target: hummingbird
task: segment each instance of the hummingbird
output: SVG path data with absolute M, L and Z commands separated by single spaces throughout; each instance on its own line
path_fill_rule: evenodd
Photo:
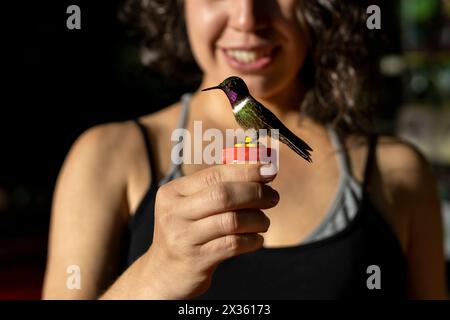
M 313 151 L 311 147 L 304 141 L 287 128 L 272 112 L 250 95 L 247 85 L 240 77 L 232 76 L 226 79 L 217 86 L 204 89 L 202 91 L 218 89 L 223 91 L 226 95 L 232 108 L 235 119 L 240 126 L 245 130 L 253 128 L 257 131 L 265 128 L 270 136 L 270 129 L 279 129 L 279 140 L 307 161 L 312 162 L 311 156 L 309 151 Z

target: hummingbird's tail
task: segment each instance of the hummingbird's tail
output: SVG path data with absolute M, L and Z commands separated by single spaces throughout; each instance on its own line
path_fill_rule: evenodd
M 280 131 L 279 140 L 284 143 L 288 146 L 295 152 L 307 161 L 311 163 L 312 161 L 311 155 L 309 151 L 313 151 L 313 150 L 308 144 L 298 137 L 293 133 L 288 130 L 283 134 L 282 135 Z

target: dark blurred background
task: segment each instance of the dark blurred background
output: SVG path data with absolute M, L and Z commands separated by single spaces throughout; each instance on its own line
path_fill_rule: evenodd
M 8 1 L 2 10 L 6 18 L 6 33 L 2 47 L 7 57 L 4 61 L 0 121 L 0 299 L 39 299 L 45 265 L 47 238 L 52 194 L 56 178 L 65 156 L 75 139 L 86 129 L 100 123 L 125 120 L 155 111 L 179 99 L 182 93 L 196 89 L 174 83 L 143 68 L 138 59 L 139 39 L 130 29 L 123 26 L 117 19 L 120 0 L 75 1 L 39 1 L 26 0 L 15 3 Z M 365 93 L 377 97 L 376 122 L 379 132 L 396 134 L 416 144 L 432 163 L 438 178 L 446 227 L 446 255 L 450 258 L 450 0 L 387 0 L 382 7 L 382 30 L 386 37 L 383 47 L 384 56 L 380 64 L 382 77 L 376 91 Z M 81 30 L 67 30 L 66 25 L 66 9 L 71 3 L 81 7 Z

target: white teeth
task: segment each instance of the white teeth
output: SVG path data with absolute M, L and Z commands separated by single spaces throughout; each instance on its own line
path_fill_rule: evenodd
M 243 62 L 248 63 L 250 58 L 249 55 L 251 55 L 247 52 L 242 52 L 241 58 Z
M 246 53 L 242 51 L 236 51 L 235 53 L 235 57 L 239 60 L 244 62 L 245 60 Z
M 270 54 L 270 49 L 264 48 L 266 49 L 248 50 L 236 50 L 232 49 L 226 50 L 226 53 L 230 56 L 231 56 L 239 62 L 244 63 L 250 63 L 255 61 Z

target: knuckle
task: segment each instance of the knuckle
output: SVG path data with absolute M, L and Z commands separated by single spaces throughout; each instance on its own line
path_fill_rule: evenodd
M 168 201 L 169 191 L 168 192 L 169 187 L 167 185 L 163 185 L 157 189 L 159 190 L 157 191 L 155 200 L 157 204 L 164 205 L 166 204 L 170 201 Z
M 166 194 L 168 193 L 170 188 L 171 188 L 171 185 L 172 181 L 169 181 L 169 182 L 162 185 L 158 188 L 158 192 L 163 193 L 161 194 Z
M 221 206 L 225 207 L 229 204 L 231 200 L 231 196 L 227 186 L 221 183 L 214 187 L 211 191 L 211 197 L 212 201 L 213 201 L 220 204 Z
M 212 170 L 208 170 L 202 177 L 204 185 L 205 183 L 207 186 L 211 186 L 220 183 L 222 180 L 222 175 L 220 170 L 214 169 Z
M 168 213 L 172 212 L 174 213 L 179 211 L 179 201 L 182 197 L 173 187 L 169 182 L 159 187 L 156 193 L 155 200 L 155 214 L 162 212 Z
M 154 199 L 158 202 L 160 202 L 164 200 L 165 199 L 166 191 L 165 191 L 166 189 L 164 185 L 162 186 L 158 189 L 158 190 L 156 194 L 156 199 Z
M 238 231 L 239 226 L 238 225 L 238 221 L 237 212 L 233 211 L 221 215 L 221 224 L 222 230 L 225 234 L 232 233 Z
M 236 254 L 238 252 L 239 246 L 239 237 L 236 235 L 228 235 L 224 237 L 224 243 L 225 249 L 228 253 L 232 254 Z

